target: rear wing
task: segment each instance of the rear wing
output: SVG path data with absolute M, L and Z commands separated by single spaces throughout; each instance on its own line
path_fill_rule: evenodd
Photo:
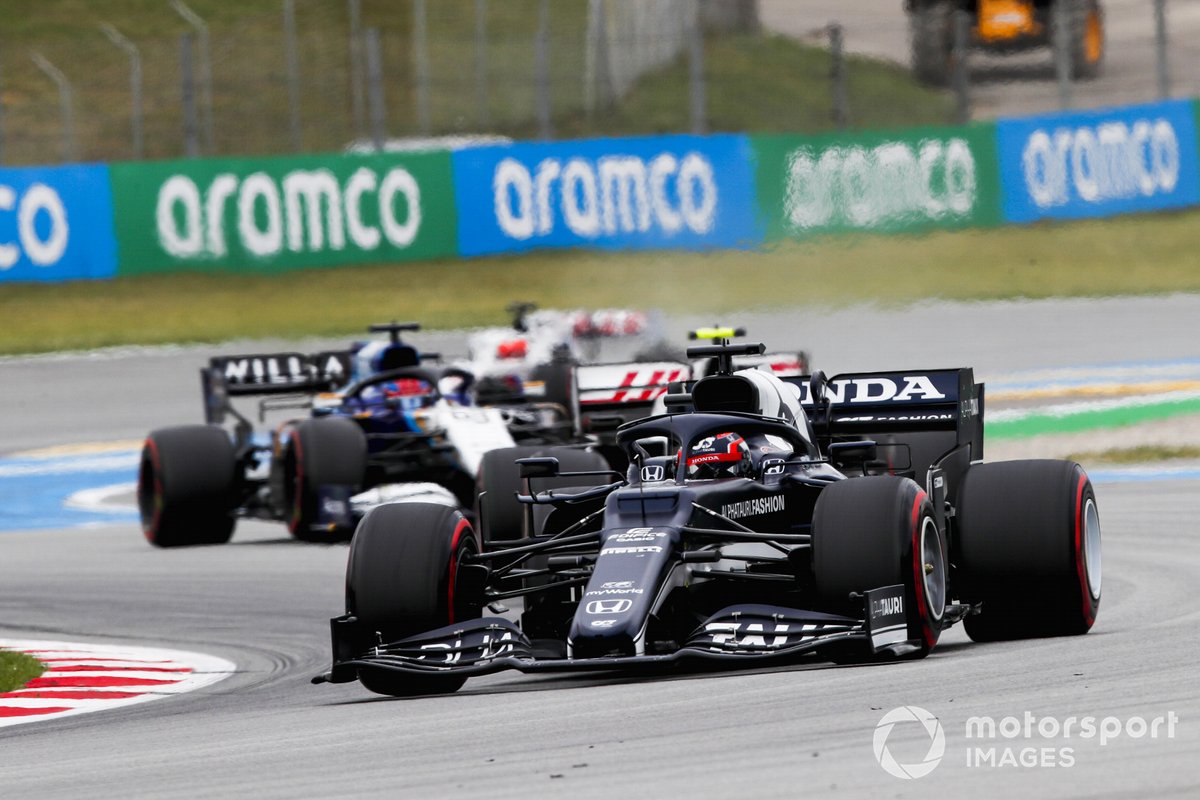
M 797 385 L 822 451 L 832 442 L 863 439 L 876 441 L 879 457 L 891 472 L 910 475 L 924 486 L 930 468 L 941 468 L 951 480 L 951 494 L 968 463 L 983 458 L 984 385 L 975 382 L 972 368 L 839 374 L 824 381 L 824 397 L 814 397 L 811 377 L 785 377 L 781 380 Z
M 600 427 L 614 430 L 616 425 L 649 415 L 656 400 L 666 394 L 671 383 L 690 380 L 691 367 L 687 362 L 660 361 L 576 366 L 574 372 L 576 404 L 581 433 L 588 433 Z
M 353 352 L 347 351 L 324 351 L 312 354 L 293 352 L 223 356 L 211 357 L 208 366 L 200 370 L 206 417 L 206 422 L 219 424 L 230 409 L 229 399 L 233 397 L 291 394 L 312 394 L 336 389 L 347 384 L 352 374 Z

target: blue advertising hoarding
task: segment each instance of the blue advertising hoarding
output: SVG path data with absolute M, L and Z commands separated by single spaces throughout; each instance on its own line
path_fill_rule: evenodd
M 503 145 L 460 150 L 453 155 L 454 185 L 459 224 L 459 253 L 464 256 L 523 251 L 536 248 L 673 249 L 742 248 L 760 245 L 763 236 L 755 216 L 755 195 L 749 139 L 739 135 L 675 136 Z
M 107 166 L 95 165 L 0 169 L 0 281 L 53 281 L 110 278 L 115 274 L 117 251 L 113 227 L 113 206 Z
M 1186 207 L 1200 203 L 1200 174 L 1197 169 L 1196 121 L 1191 101 L 1171 101 L 1092 111 L 999 120 L 997 131 L 1005 220 L 1020 224 L 1046 218 L 1073 219 Z

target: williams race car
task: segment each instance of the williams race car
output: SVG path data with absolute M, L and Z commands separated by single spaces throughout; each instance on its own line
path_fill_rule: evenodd
M 502 405 L 479 405 L 472 372 L 454 367 L 434 370 L 425 363 L 439 359 L 401 341 L 400 333 L 419 329 L 414 323 L 372 325 L 370 331 L 389 334 L 387 339 L 359 343 L 347 350 L 312 354 L 286 353 L 216 357 L 201 372 L 207 423 L 159 429 L 148 435 L 139 465 L 138 500 L 144 534 L 152 544 L 163 547 L 227 542 L 239 516 L 285 521 L 295 538 L 314 541 L 345 540 L 366 510 L 383 502 L 414 498 L 471 510 L 485 459 L 497 450 L 502 458 L 539 454 L 545 446 L 579 441 L 563 407 L 509 396 Z M 285 412 L 286 418 L 263 435 L 231 400 L 258 395 L 260 424 L 272 413 Z M 599 456 L 582 451 L 563 454 L 577 466 L 596 467 Z
M 961 620 L 974 640 L 1081 634 L 1091 629 L 1101 597 L 1100 527 L 1094 490 L 1080 465 L 1064 461 L 983 462 L 983 390 L 970 369 L 872 373 L 782 379 L 763 370 L 733 370 L 734 357 L 763 353 L 763 346 L 719 344 L 689 349 L 689 357 L 718 359 L 713 375 L 675 387 L 665 399 L 667 413 L 627 423 L 616 434 L 631 463 L 624 475 L 598 470 L 565 473 L 554 458 L 525 458 L 518 462 L 526 517 L 520 540 L 482 544 L 464 515 L 450 508 L 417 502 L 380 505 L 362 519 L 351 543 L 346 576 L 346 614 L 331 620 L 333 665 L 313 682 L 360 682 L 371 692 L 399 696 L 454 691 L 472 676 L 513 668 L 524 672 L 664 668 L 687 662 L 751 665 L 808 658 L 854 661 L 926 656 L 947 627 Z M 520 597 L 519 617 L 503 607 Z M 571 486 L 542 489 L 551 478 Z

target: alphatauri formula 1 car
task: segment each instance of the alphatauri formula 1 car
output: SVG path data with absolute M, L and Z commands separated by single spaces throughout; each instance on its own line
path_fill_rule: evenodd
M 333 665 L 313 682 L 361 682 L 369 691 L 395 696 L 455 691 L 468 677 L 509 669 L 532 671 L 666 668 L 692 660 L 744 666 L 811 658 L 852 661 L 926 656 L 948 626 L 963 620 L 970 638 L 988 640 L 1086 633 L 1095 621 L 1101 594 L 1100 528 L 1095 493 L 1081 466 L 1064 460 L 981 463 L 983 392 L 970 369 L 868 373 L 783 379 L 761 369 L 733 370 L 734 357 L 763 353 L 763 346 L 721 343 L 689 349 L 691 358 L 717 358 L 717 368 L 697 381 L 674 385 L 665 399 L 668 412 L 627 423 L 616 434 L 631 463 L 626 473 L 564 472 L 555 458 L 525 458 L 517 462 L 527 518 L 510 539 L 481 543 L 465 516 L 451 508 L 415 502 L 381 505 L 364 516 L 352 540 L 346 576 L 346 613 L 332 620 Z M 565 488 L 541 489 L 547 479 L 571 483 Z M 503 607 L 520 598 L 519 615 Z

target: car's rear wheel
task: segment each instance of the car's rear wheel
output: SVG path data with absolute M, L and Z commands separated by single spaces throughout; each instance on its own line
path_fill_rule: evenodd
M 192 425 L 156 430 L 145 441 L 140 459 L 137 495 L 143 534 L 152 545 L 165 547 L 228 543 L 235 526 L 236 461 L 234 448 L 228 434 L 218 426 Z
M 343 417 L 323 417 L 303 421 L 295 426 L 286 450 L 284 469 L 284 507 L 289 530 L 295 538 L 304 541 L 328 541 L 347 538 L 352 532 L 348 527 L 320 527 L 321 487 L 343 487 L 349 496 L 361 490 L 366 470 L 367 446 L 365 434 L 356 423 Z
M 363 627 L 372 631 L 385 643 L 481 616 L 480 599 L 459 590 L 459 571 L 464 558 L 479 551 L 476 537 L 467 519 L 456 509 L 444 505 L 425 503 L 396 503 L 375 507 L 360 521 L 351 543 L 346 580 L 346 610 L 357 617 Z M 379 669 L 361 668 L 358 678 L 371 692 L 398 697 L 453 692 L 462 686 L 466 679 L 456 675 L 416 676 Z
M 837 609 L 861 614 L 861 601 L 849 601 L 850 594 L 898 584 L 904 584 L 908 640 L 917 645 L 916 655 L 923 657 L 936 645 L 943 627 L 947 600 L 948 557 L 944 536 L 937 526 L 927 494 L 911 479 L 889 476 L 873 476 L 839 481 L 823 489 L 814 508 L 812 531 L 814 576 L 819 596 Z
M 602 456 L 590 450 L 561 446 L 518 446 L 488 451 L 482 459 L 477 479 L 476 510 L 478 525 L 485 548 L 496 546 L 497 542 L 512 541 L 524 537 L 524 506 L 514 497 L 521 489 L 521 481 L 515 460 L 522 458 L 546 456 L 557 457 L 562 472 L 607 470 L 609 466 Z M 609 482 L 601 476 L 586 476 L 578 478 L 538 479 L 536 489 L 594 486 Z M 537 513 L 539 519 L 545 516 Z
M 983 641 L 1084 634 L 1093 626 L 1100 605 L 1102 580 L 1100 522 L 1094 491 L 1083 468 L 1071 461 L 1029 460 L 971 465 L 962 481 L 957 512 L 956 583 L 961 599 L 981 605 L 981 613 L 964 618 L 966 632 L 973 640 Z

